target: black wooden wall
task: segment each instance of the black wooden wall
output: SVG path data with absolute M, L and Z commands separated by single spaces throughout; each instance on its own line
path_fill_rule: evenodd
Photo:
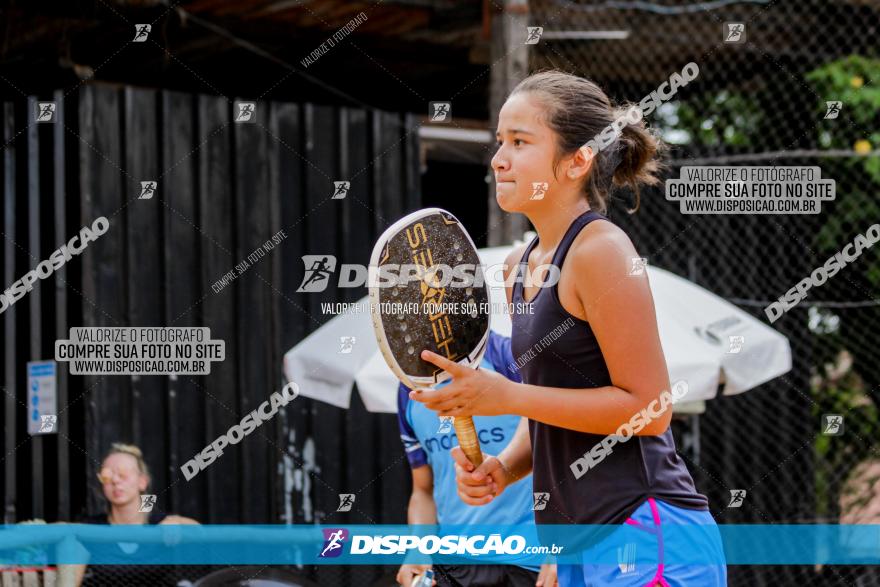
M 300 397 L 188 483 L 178 467 L 282 386 L 282 354 L 324 322 L 320 301 L 354 301 L 366 291 L 328 289 L 324 294 L 298 294 L 305 254 L 330 253 L 341 263 L 365 263 L 380 231 L 405 213 L 420 207 L 417 125 L 411 115 L 306 104 L 258 102 L 255 124 L 233 123 L 233 103 L 226 98 L 93 84 L 71 95 L 39 96 L 58 101 L 55 124 L 33 123 L 34 100 L 3 104 L 3 234 L 0 272 L 4 289 L 100 215 L 111 220 L 108 232 L 3 314 L 3 345 L 0 378 L 4 391 L 4 500 L 7 522 L 25 519 L 69 520 L 101 508 L 95 472 L 105 451 L 113 441 L 135 442 L 145 451 L 160 509 L 194 517 L 205 523 L 403 523 L 410 479 L 393 416 L 366 413 L 357 397 L 348 412 Z M 30 438 L 25 430 L 25 361 L 54 358 L 54 340 L 79 326 L 204 326 L 226 343 L 227 358 L 204 377 L 73 376 L 59 363 L 59 434 Z M 210 286 L 281 229 L 288 237 L 218 294 Z M 339 492 L 358 494 L 351 513 L 336 513 Z M 330 200 L 334 179 L 352 182 L 346 199 Z M 157 180 L 157 196 L 139 201 L 140 181 Z

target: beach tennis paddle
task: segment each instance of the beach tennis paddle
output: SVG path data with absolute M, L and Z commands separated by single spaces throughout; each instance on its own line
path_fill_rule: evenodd
M 393 373 L 410 389 L 432 387 L 450 378 L 447 372 L 421 358 L 422 350 L 427 349 L 461 365 L 476 368 L 480 363 L 489 339 L 489 293 L 475 245 L 462 224 L 450 212 L 437 208 L 428 208 L 408 214 L 388 228 L 376 242 L 371 256 L 369 292 L 374 330 L 381 353 Z M 456 417 L 453 422 L 461 449 L 476 467 L 483 461 L 479 441 L 472 417 Z M 453 276 L 453 269 L 469 266 L 472 283 L 464 287 L 462 278 Z M 383 273 L 397 277 L 395 285 L 386 285 L 391 281 L 380 278 Z M 408 272 L 405 266 L 416 266 Z

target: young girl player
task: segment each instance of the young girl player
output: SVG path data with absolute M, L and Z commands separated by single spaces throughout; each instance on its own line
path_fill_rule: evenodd
M 487 370 L 465 368 L 426 350 L 421 357 L 450 372 L 454 382 L 439 390 L 414 390 L 410 396 L 444 416 L 515 414 L 527 417 L 511 444 L 496 456 L 489 456 L 476 471 L 458 448 L 453 453 L 459 465 L 457 484 L 462 500 L 471 505 L 487 504 L 518 478 L 532 471 L 534 492 L 548 494 L 546 507 L 535 511 L 537 524 L 632 525 L 649 533 L 656 549 L 647 565 L 627 557 L 615 564 L 596 564 L 595 557 L 584 556 L 581 564 L 558 565 L 559 586 L 726 586 L 726 569 L 717 530 L 705 497 L 697 492 L 685 464 L 676 453 L 670 427 L 671 409 L 654 410 L 671 390 L 647 275 L 635 270 L 640 258 L 627 234 L 604 216 L 612 186 L 629 186 L 638 197 L 639 186 L 656 184 L 658 141 L 631 116 L 614 141 L 590 142 L 623 115 L 597 85 L 586 79 L 550 70 L 527 77 L 513 91 L 500 111 L 497 133 L 498 149 L 492 160 L 499 207 L 508 212 L 525 214 L 537 230 L 537 237 L 507 257 L 507 299 L 514 304 L 512 350 L 524 382 L 520 384 Z M 600 459 L 586 460 L 593 448 L 646 408 L 651 417 L 642 419 L 645 425 L 627 440 L 620 441 Z M 664 541 L 663 531 L 672 524 L 702 525 L 710 538 L 681 546 Z M 547 287 L 513 279 L 515 272 L 549 263 L 560 269 L 558 282 Z M 701 565 L 665 564 L 664 553 L 677 546 L 706 554 Z M 531 312 L 518 311 L 526 303 Z

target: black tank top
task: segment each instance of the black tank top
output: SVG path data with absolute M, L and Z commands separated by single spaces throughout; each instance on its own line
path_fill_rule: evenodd
M 658 436 L 636 436 L 614 445 L 610 454 L 577 479 L 569 466 L 602 440 L 605 435 L 584 433 L 530 420 L 529 425 L 533 454 L 533 492 L 549 494 L 547 504 L 535 511 L 537 524 L 621 524 L 650 496 L 680 507 L 697 510 L 708 510 L 708 500 L 697 492 L 689 472 L 676 451 L 670 428 Z M 568 388 L 593 388 L 611 385 L 611 379 L 599 345 L 589 323 L 573 316 L 562 307 L 556 286 L 539 288 L 531 302 L 531 313 L 512 313 L 512 351 L 515 363 L 522 357 L 520 370 L 524 383 L 542 386 Z M 591 210 L 581 215 L 571 224 L 554 253 L 552 264 L 561 269 L 566 255 L 574 239 L 587 224 L 598 219 L 609 221 L 605 216 Z M 513 284 L 512 299 L 514 306 L 525 303 L 521 278 Z M 539 240 L 536 236 L 526 249 L 519 266 L 520 276 L 525 276 L 529 255 Z M 551 332 L 554 340 L 548 344 Z

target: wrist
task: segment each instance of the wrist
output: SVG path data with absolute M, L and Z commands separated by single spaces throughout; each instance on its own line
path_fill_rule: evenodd
M 498 461 L 501 468 L 504 473 L 505 481 L 505 486 L 509 485 L 513 483 L 518 480 L 517 476 L 513 472 L 512 468 L 508 464 L 509 457 L 502 452 L 496 458 Z
M 501 389 L 501 402 L 505 410 L 505 414 L 519 415 L 522 416 L 520 403 L 522 395 L 520 391 L 521 384 L 511 380 L 507 379 Z

